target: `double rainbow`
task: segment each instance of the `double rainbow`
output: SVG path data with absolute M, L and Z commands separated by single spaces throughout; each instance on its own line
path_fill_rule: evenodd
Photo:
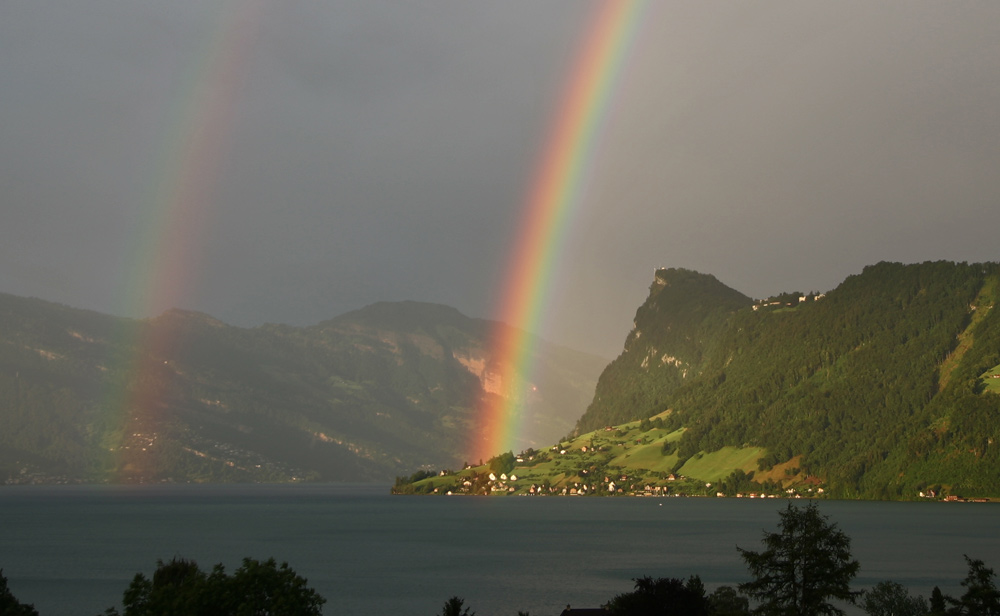
M 610 0 L 599 2 L 583 37 L 581 48 L 551 125 L 551 132 L 541 155 L 536 176 L 524 202 L 518 238 L 507 271 L 498 320 L 517 326 L 498 325 L 493 332 L 491 352 L 503 391 L 500 395 L 487 396 L 478 412 L 479 425 L 472 438 L 470 459 L 484 459 L 511 449 L 518 434 L 534 368 L 535 339 L 529 332 L 537 330 L 541 325 L 571 217 L 584 197 L 605 122 L 624 64 L 641 21 L 647 0 Z
M 549 136 L 540 155 L 536 176 L 524 200 L 520 226 L 504 283 L 498 321 L 516 326 L 498 325 L 492 333 L 491 355 L 505 394 L 488 397 L 478 411 L 479 425 L 471 439 L 470 459 L 489 457 L 511 448 L 517 434 L 534 367 L 535 339 L 530 333 L 540 328 L 570 219 L 583 198 L 618 79 L 648 0 L 598 0 L 552 122 Z M 263 0 L 226 0 L 219 3 L 219 25 L 177 101 L 176 112 L 162 156 L 144 208 L 122 306 L 127 314 L 148 314 L 179 303 L 190 292 L 200 247 L 198 234 L 208 223 L 212 200 L 227 150 L 238 95 L 263 10 Z M 119 431 L 126 439 L 153 424 L 162 397 L 155 374 L 164 369 L 163 358 L 171 353 L 171 339 L 150 334 L 157 328 L 139 327 L 132 331 L 130 368 L 125 383 L 117 383 L 107 404 L 119 415 Z M 141 467 L 129 472 L 141 475 Z

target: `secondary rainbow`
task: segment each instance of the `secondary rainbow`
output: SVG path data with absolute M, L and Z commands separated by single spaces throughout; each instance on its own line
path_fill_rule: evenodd
M 241 88 L 262 15 L 264 0 L 223 0 L 204 8 L 215 24 L 184 76 L 174 98 L 166 104 L 167 119 L 146 194 L 141 206 L 118 303 L 125 314 L 145 316 L 183 305 L 195 284 L 198 259 L 203 247 L 202 234 L 208 225 L 221 169 L 228 153 L 232 125 Z M 110 448 L 117 451 L 116 465 L 125 480 L 142 480 L 148 468 L 155 465 L 156 448 L 153 436 L 166 393 L 162 373 L 173 350 L 173 338 L 161 328 L 151 328 L 144 321 L 130 324 L 120 335 L 131 351 L 118 361 L 125 377 L 111 383 L 105 404 L 113 431 Z
M 499 321 L 515 327 L 499 325 L 492 334 L 492 352 L 503 389 L 502 395 L 488 396 L 479 410 L 479 428 L 473 437 L 471 459 L 484 459 L 511 449 L 519 431 L 525 402 L 530 394 L 530 381 L 534 368 L 535 343 L 531 333 L 538 330 L 542 322 L 570 220 L 584 196 L 603 128 L 623 67 L 646 5 L 646 0 L 609 0 L 596 3 L 591 21 L 584 34 L 580 51 L 551 124 L 551 131 L 541 155 L 533 183 L 524 202 L 520 226 L 504 282 Z

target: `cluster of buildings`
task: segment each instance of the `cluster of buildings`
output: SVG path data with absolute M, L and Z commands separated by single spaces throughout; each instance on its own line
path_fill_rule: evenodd
M 756 311 L 763 307 L 772 307 L 787 306 L 785 307 L 796 305 L 795 301 L 787 301 L 787 299 L 769 298 L 758 300 L 752 307 L 755 312 Z M 823 293 L 815 294 L 816 293 L 808 295 L 799 295 L 796 302 L 800 304 L 810 300 L 817 301 L 824 298 L 827 294 Z

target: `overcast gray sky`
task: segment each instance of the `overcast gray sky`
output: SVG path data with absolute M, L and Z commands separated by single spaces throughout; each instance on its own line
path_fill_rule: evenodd
M 237 325 L 312 324 L 376 301 L 413 299 L 453 305 L 472 317 L 493 317 L 519 214 L 593 4 L 575 0 L 356 2 L 299 0 L 7 0 L 0 7 L 0 291 L 128 316 L 151 316 L 173 305 L 200 310 Z M 876 261 L 1000 261 L 1000 2 L 792 1 L 650 3 L 618 84 L 585 196 L 576 206 L 542 336 L 611 357 L 618 353 L 657 266 L 705 271 L 754 298 L 792 290 L 824 291 Z M 206 175 L 168 247 L 154 252 L 187 268 L 183 283 L 142 314 L 127 299 L 133 271 L 152 250 L 171 184 L 185 181 L 176 166 L 193 163 Z M 175 143 L 200 131 L 210 152 L 184 150 Z

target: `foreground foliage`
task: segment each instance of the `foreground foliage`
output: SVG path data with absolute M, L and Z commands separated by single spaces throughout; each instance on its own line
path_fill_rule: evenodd
M 996 573 L 981 560 L 964 556 L 969 571 L 960 584 L 966 591 L 957 599 L 946 595 L 935 585 L 928 604 L 921 596 L 912 597 L 900 583 L 883 580 L 867 591 L 853 591 L 849 586 L 860 565 L 850 554 L 850 539 L 812 504 L 799 508 L 790 505 L 779 514 L 779 532 L 763 532 L 765 551 L 757 552 L 737 548 L 754 579 L 737 587 L 721 586 L 708 594 L 698 574 L 687 579 L 638 577 L 633 591 L 616 595 L 603 606 L 605 612 L 614 616 L 810 616 L 844 614 L 831 600 L 853 603 L 861 596 L 860 605 L 869 616 L 1000 616 L 1000 594 L 994 580 Z M 227 616 L 317 616 L 326 601 L 285 563 L 278 566 L 273 558 L 263 562 L 247 558 L 230 577 L 219 563 L 207 574 L 192 561 L 176 557 L 166 564 L 159 560 L 151 581 L 139 572 L 123 594 L 124 616 L 210 615 Z M 39 616 L 31 605 L 22 604 L 12 595 L 0 568 L 0 616 Z M 462 598 L 454 595 L 445 602 L 440 616 L 476 616 Z M 104 616 L 119 616 L 117 609 L 109 607 Z M 751 611 L 749 598 L 759 600 Z M 520 610 L 516 616 L 529 616 Z
M 475 616 L 475 612 L 471 612 L 469 607 L 464 606 L 464 600 L 457 596 L 453 596 L 445 602 L 440 616 Z
M 891 581 L 880 582 L 866 592 L 849 587 L 860 566 L 850 553 L 850 540 L 837 525 L 821 514 L 813 502 L 803 507 L 789 506 L 779 513 L 779 532 L 764 532 L 762 539 L 765 549 L 759 552 L 736 548 L 746 563 L 752 580 L 737 587 L 721 586 L 708 595 L 699 576 L 693 575 L 687 579 L 642 577 L 634 579 L 634 590 L 614 596 L 602 608 L 610 616 L 839 616 L 846 612 L 834 603 L 859 604 L 868 616 L 1000 616 L 1000 595 L 994 583 L 995 573 L 980 560 L 965 557 L 969 572 L 961 584 L 966 590 L 960 598 L 948 597 L 935 587 L 929 604 L 920 596 L 911 596 L 901 584 Z M 465 601 L 454 596 L 445 606 L 444 616 L 458 615 Z M 756 606 L 751 610 L 750 599 L 756 599 Z
M 123 616 L 169 616 L 181 614 L 193 616 L 319 616 L 325 600 L 285 563 L 278 565 L 273 558 L 263 562 L 244 557 L 241 567 L 230 576 L 226 574 L 222 565 L 218 564 L 208 573 L 202 571 L 194 561 L 175 558 L 165 564 L 160 560 L 151 580 L 138 573 L 123 594 Z M 104 613 L 108 616 L 118 616 L 117 610 L 110 608 Z
M 996 574 L 992 568 L 988 568 L 982 560 L 969 558 L 966 554 L 964 557 L 968 566 L 968 574 L 961 584 L 966 589 L 961 597 L 957 599 L 945 597 L 946 602 L 951 605 L 947 612 L 950 616 L 1000 616 L 1000 593 L 995 584 L 994 579 Z
M 763 541 L 765 549 L 759 552 L 737 548 L 754 579 L 739 586 L 740 590 L 761 602 L 754 612 L 764 616 L 843 616 L 843 610 L 830 603 L 832 598 L 853 604 L 861 592 L 851 590 L 850 585 L 861 564 L 850 555 L 850 539 L 821 513 L 813 502 L 799 509 L 790 504 L 780 513 L 779 532 L 764 534 Z
M 871 589 L 865 592 L 861 601 L 861 606 L 869 616 L 921 616 L 928 613 L 929 608 L 927 603 L 922 596 L 912 596 L 903 585 L 893 581 L 883 581 L 878 583 Z
M 647 577 L 635 579 L 635 588 L 633 592 L 617 595 L 604 608 L 614 616 L 657 616 L 667 614 L 682 614 L 686 616 L 710 616 L 710 602 L 706 596 L 704 586 L 698 576 L 692 576 L 686 581 L 675 578 L 664 578 L 654 579 Z
M 9 589 L 6 577 L 3 576 L 3 570 L 0 568 L 0 616 L 38 616 L 38 612 L 34 609 L 33 605 L 19 602 Z

